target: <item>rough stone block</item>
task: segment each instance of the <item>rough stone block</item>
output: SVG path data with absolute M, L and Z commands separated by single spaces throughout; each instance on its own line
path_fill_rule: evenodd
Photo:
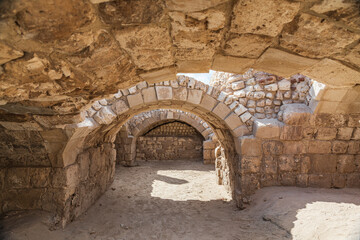
M 215 106 L 217 104 L 217 100 L 206 94 L 205 94 L 202 99 L 200 105 L 204 108 L 209 111 L 213 111 L 212 110 Z
M 353 174 L 348 174 L 347 176 L 346 187 L 354 187 L 359 188 L 360 186 L 360 173 L 351 173 Z
M 348 142 L 344 141 L 333 141 L 332 144 L 332 152 L 337 154 L 342 153 L 346 153 L 348 148 Z
M 116 114 L 107 106 L 107 107 L 100 108 L 102 109 L 96 113 L 93 118 L 94 118 L 95 121 L 100 124 L 109 124 L 116 118 Z M 133 94 L 132 96 L 134 96 Z
M 189 90 L 188 97 L 187 101 L 193 104 L 200 104 L 203 92 L 200 90 Z
M 185 101 L 187 100 L 188 94 L 187 88 L 183 87 L 178 87 L 180 88 L 173 88 L 173 98 L 174 100 Z
M 340 63 L 340 62 L 329 59 L 324 59 L 319 62 L 311 66 L 305 71 L 301 72 L 306 76 L 308 76 L 324 84 L 331 86 L 340 87 L 349 86 L 353 86 L 360 83 L 360 73 Z
M 51 168 L 29 168 L 30 186 L 32 188 L 39 188 L 48 187 L 50 183 L 50 176 Z
M 298 174 L 296 178 L 296 186 L 303 187 L 307 187 L 308 185 L 308 178 L 309 180 L 308 174 Z
M 140 105 L 144 103 L 143 100 L 141 93 L 139 93 L 132 95 L 128 95 L 127 98 L 129 105 L 130 108 L 132 108 L 136 106 Z
M 282 123 L 275 119 L 257 119 L 254 121 L 253 130 L 254 136 L 260 138 L 267 138 L 265 139 L 272 138 L 279 138 L 280 134 L 280 130 L 282 125 L 284 125 Z
M 354 155 L 339 155 L 338 158 L 338 164 L 337 169 L 339 173 L 352 173 L 356 171 L 356 168 Z
M 244 123 L 250 119 L 251 119 L 252 115 L 248 112 L 246 112 L 241 115 L 240 116 L 241 119 Z
M 297 56 L 299 55 L 292 54 L 276 49 L 272 48 L 268 48 L 266 51 L 258 60 L 253 66 L 253 68 L 259 70 L 272 73 L 281 76 L 288 77 L 303 71 L 309 67 L 317 63 L 319 61 L 313 59 Z
M 211 69 L 217 71 L 239 73 L 247 71 L 255 62 L 255 60 L 254 59 L 233 57 L 229 56 L 215 55 L 213 63 Z
M 124 113 L 125 112 L 129 110 L 129 108 L 125 101 L 121 100 L 119 100 L 114 103 L 113 103 L 111 108 L 115 114 L 119 115 Z
M 262 155 L 261 140 L 253 137 L 252 137 L 245 136 L 240 138 L 241 147 L 240 151 L 242 156 L 260 156 Z
M 308 124 L 310 117 L 312 112 L 310 108 L 304 104 L 286 104 L 280 107 L 283 112 L 283 122 L 288 125 L 301 125 L 303 126 Z
M 248 126 L 242 125 L 241 126 L 237 128 L 232 131 L 234 137 L 241 137 L 247 135 L 251 134 L 250 133 L 249 129 L 246 127 Z
M 266 141 L 262 143 L 263 154 L 264 153 L 266 155 L 279 155 L 283 153 L 283 143 L 279 141 Z
M 331 153 L 331 142 L 329 141 L 309 141 L 308 144 L 308 153 L 317 153 L 322 154 Z
M 256 173 L 260 172 L 261 161 L 261 157 L 259 156 L 242 156 L 241 163 L 241 168 L 240 170 L 245 173 Z
M 303 173 L 309 173 L 311 169 L 311 161 L 309 156 L 303 156 L 302 158 L 301 156 L 300 167 L 300 172 Z
M 144 103 L 149 103 L 156 102 L 157 100 L 155 89 L 154 87 L 148 87 L 150 88 L 146 88 L 142 90 L 143 100 L 144 98 Z
M 212 111 L 213 113 L 221 119 L 225 119 L 227 115 L 231 112 L 230 108 L 223 103 L 221 102 L 220 101 Z
M 283 156 L 279 156 L 278 164 L 280 172 L 288 172 L 296 170 L 296 163 L 294 157 L 291 155 L 281 155 Z
M 239 127 L 243 124 L 240 119 L 236 114 L 232 113 L 225 119 L 225 122 L 230 129 L 231 130 L 233 130 Z
M 337 135 L 337 139 L 342 140 L 350 140 L 353 132 L 353 128 L 345 127 L 343 128 L 338 128 Z
M 348 144 L 348 153 L 351 154 L 359 154 L 360 152 L 360 141 L 349 141 Z
M 334 173 L 336 172 L 337 162 L 337 157 L 336 155 L 322 154 L 315 154 L 310 156 L 311 160 L 311 173 L 317 174 L 330 173 Z
M 337 188 L 344 188 L 346 185 L 346 176 L 343 174 L 332 174 L 332 187 Z
M 332 179 L 331 174 L 310 174 L 309 177 L 309 187 L 324 188 L 330 188 L 332 185 Z
M 10 168 L 7 170 L 6 179 L 6 186 L 9 188 L 28 188 L 30 183 L 29 175 L 28 170 L 29 172 L 28 168 Z
M 282 127 L 280 135 L 280 139 L 285 140 L 300 140 L 303 138 L 302 134 L 303 128 L 300 126 L 288 126 L 286 125 Z
M 306 146 L 304 142 L 300 141 L 285 141 L 283 142 L 284 146 L 284 154 L 302 154 L 306 153 Z
M 318 128 L 317 132 L 316 139 L 321 140 L 332 140 L 336 138 L 337 133 L 337 129 L 335 128 Z
M 276 175 L 278 171 L 278 164 L 277 157 L 274 158 L 273 156 L 267 155 L 263 157 L 263 165 L 265 173 L 268 174 Z

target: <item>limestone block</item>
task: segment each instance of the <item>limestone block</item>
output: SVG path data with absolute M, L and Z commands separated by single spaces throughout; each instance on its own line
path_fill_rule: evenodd
M 134 27 L 127 29 L 121 29 L 116 31 L 115 36 L 116 39 L 119 43 L 122 49 L 125 49 L 127 53 L 131 56 L 134 63 L 141 69 L 147 70 L 156 69 L 163 67 L 172 65 L 174 62 L 170 49 L 171 47 L 171 41 L 168 29 L 160 26 L 152 25 L 139 25 L 141 26 Z M 149 82 L 149 75 L 144 74 L 140 75 L 143 79 Z M 172 79 L 164 79 L 161 81 L 170 80 Z M 155 75 L 159 76 L 159 72 Z M 132 43 L 137 42 L 137 45 Z
M 217 100 L 206 94 L 204 94 L 204 96 L 201 101 L 200 105 L 204 108 L 209 111 L 212 111 L 216 104 L 217 104 Z
M 86 111 L 89 117 L 92 117 L 97 111 L 92 108 L 90 108 Z
M 283 122 L 288 125 L 304 125 L 308 124 L 310 117 L 312 112 L 310 108 L 304 104 L 286 104 L 280 107 L 283 112 Z
M 360 73 L 344 65 L 339 62 L 329 59 L 324 59 L 310 67 L 305 71 L 301 73 L 315 80 L 324 84 L 330 86 L 338 87 L 353 86 L 360 83 Z
M 221 119 L 225 119 L 227 115 L 231 112 L 230 108 L 223 103 L 221 102 L 220 101 L 212 111 L 213 113 Z
M 231 113 L 225 120 L 225 122 L 230 129 L 231 130 L 233 130 L 237 128 L 242 125 L 243 125 L 243 124 L 237 115 L 233 113 Z
M 249 120 L 252 116 L 249 112 L 246 112 L 241 115 L 240 116 L 241 119 L 244 123 Z
M 10 168 L 7 170 L 7 174 L 5 180 L 6 181 L 5 185 L 12 188 L 25 188 L 29 187 L 30 181 L 29 177 L 28 168 Z
M 280 134 L 280 130 L 283 124 L 277 120 L 275 119 L 257 119 L 254 121 L 253 130 L 254 136 L 258 138 L 263 138 L 267 139 L 272 138 L 279 138 Z
M 279 91 L 280 90 L 286 91 L 290 90 L 291 86 L 291 82 L 289 80 L 285 79 L 284 79 L 278 82 Z
M 217 71 L 229 72 L 236 73 L 243 73 L 255 63 L 255 59 L 233 57 L 229 56 L 215 55 L 213 63 L 211 69 Z
M 232 36 L 227 40 L 224 51 L 228 55 L 233 56 L 253 58 L 258 58 L 263 52 L 267 47 L 269 47 L 272 42 L 272 38 L 267 36 L 263 36 L 250 34 L 243 34 L 239 36 Z
M 188 96 L 188 92 L 186 87 L 181 87 L 177 88 L 173 88 L 173 99 L 175 100 L 186 101 Z
M 168 67 L 158 70 L 151 71 L 144 73 L 140 74 L 140 77 L 144 79 L 147 83 L 151 84 L 160 82 L 168 80 L 172 80 L 176 79 L 176 69 L 173 67 Z
M 190 89 L 188 95 L 188 99 L 186 100 L 190 103 L 195 104 L 200 104 L 203 92 L 204 91 L 198 90 L 194 90 Z
M 172 88 L 178 88 L 179 86 L 179 84 L 177 80 L 170 80 L 170 84 Z
M 294 157 L 292 155 L 286 156 L 287 155 L 283 155 L 281 156 L 280 156 L 278 161 L 279 171 L 282 172 L 288 172 L 292 171 L 296 169 L 296 163 Z
M 68 138 L 64 130 L 60 129 L 50 129 L 52 130 L 41 131 L 40 133 L 45 142 L 58 143 L 62 143 L 67 142 Z
M 333 141 L 332 144 L 332 152 L 337 154 L 342 153 L 346 153 L 348 148 L 348 142 L 346 141 Z
M 337 139 L 342 140 L 350 140 L 353 132 L 353 128 L 347 127 L 343 127 L 345 128 L 338 128 L 337 137 Z
M 264 141 L 262 144 L 262 149 L 264 154 L 267 155 L 279 155 L 283 153 L 283 149 L 284 147 L 282 142 L 281 141 L 267 140 L 269 141 Z
M 355 128 L 351 139 L 358 140 L 360 140 L 360 128 Z
M 245 173 L 256 173 L 260 172 L 261 158 L 260 156 L 253 156 L 243 155 L 241 161 L 241 166 L 240 170 L 244 172 Z
M 226 98 L 228 95 L 228 93 L 221 91 L 217 99 L 219 101 L 223 102 Z
M 92 104 L 92 108 L 93 108 L 97 111 L 99 111 L 102 107 L 102 105 L 98 102 L 100 101 L 97 101 Z
M 179 60 L 176 62 L 177 68 L 177 72 L 182 73 L 208 73 L 210 69 L 212 62 L 211 60 Z
M 238 82 L 233 82 L 231 85 L 233 90 L 239 90 L 245 88 L 245 82 L 243 81 L 236 81 Z
M 145 81 L 143 81 L 139 83 L 135 86 L 140 90 L 147 87 L 147 82 Z
M 329 188 L 332 186 L 331 183 L 332 179 L 331 174 L 309 174 L 308 185 L 309 187 L 324 188 Z
M 129 110 L 129 108 L 126 103 L 126 102 L 122 100 L 119 100 L 113 103 L 111 109 L 112 107 L 113 112 L 118 115 L 119 115 Z
M 214 150 L 216 146 L 216 143 L 212 140 L 206 140 L 208 141 L 203 141 L 203 148 L 207 150 Z
M 278 85 L 277 83 L 273 83 L 273 84 L 266 85 L 264 86 L 264 90 L 267 91 L 274 92 L 278 90 Z
M 4 64 L 5 63 L 23 56 L 25 54 L 21 51 L 17 50 L 12 47 L 9 46 L 2 42 L 0 42 L 0 65 Z
M 281 0 L 273 0 L 264 2 L 260 0 L 252 1 L 244 0 L 237 3 L 234 7 L 233 13 L 235 17 L 232 22 L 232 25 L 230 31 L 237 33 L 248 33 L 264 35 L 270 36 L 274 37 L 278 35 L 286 23 L 291 22 L 299 10 L 300 6 L 300 3 L 294 2 L 289 2 Z
M 289 77 L 300 72 L 307 76 L 310 76 L 303 73 L 303 71 L 307 69 L 312 66 L 318 62 L 318 60 L 311 59 L 292 54 L 273 48 L 269 48 L 257 61 L 253 66 L 253 68 L 259 70 L 267 72 L 278 75 L 278 76 Z
M 241 149 L 240 149 L 242 157 L 243 156 L 260 156 L 262 155 L 261 140 L 253 137 L 254 136 L 244 136 L 242 137 L 238 139 L 240 139 Z
M 104 107 L 93 116 L 95 117 L 93 117 L 96 122 L 100 124 L 109 124 L 116 118 L 116 114 L 107 106 L 108 107 Z M 135 96 L 134 94 L 133 96 Z
M 332 140 L 336 138 L 337 133 L 337 129 L 336 128 L 332 128 L 320 127 L 322 128 L 318 128 L 317 132 L 316 139 L 321 140 Z
M 238 106 L 234 111 L 238 116 L 242 114 L 247 111 L 247 108 L 245 107 L 241 104 L 238 105 Z
M 30 184 L 31 187 L 38 188 L 48 187 L 50 183 L 50 176 L 51 168 L 29 168 L 29 172 Z
M 331 153 L 331 142 L 329 141 L 309 141 L 308 144 L 308 153 L 312 153 L 325 154 Z
M 156 92 L 158 100 L 171 100 L 173 98 L 173 94 L 172 89 L 171 87 L 163 86 L 156 86 L 155 89 L 156 87 Z
M 241 137 L 246 135 L 250 135 L 250 132 L 246 125 L 241 125 L 241 126 L 233 130 L 232 133 L 234 137 Z
M 143 88 L 142 93 L 144 101 L 144 103 L 149 103 L 156 102 L 157 100 L 155 89 L 154 87 L 149 87 L 144 89 Z
M 283 142 L 284 146 L 284 154 L 302 154 L 306 153 L 307 149 L 307 148 L 304 142 L 300 141 L 285 141 Z
M 141 93 L 139 93 L 132 95 L 128 95 L 127 98 L 129 105 L 130 108 L 140 105 L 144 103 L 143 100 Z
M 350 44 L 354 43 L 358 38 L 358 34 L 343 27 L 339 27 L 336 22 L 340 19 L 333 20 L 325 19 L 321 16 L 316 16 L 312 14 L 301 13 L 296 22 L 296 28 L 285 28 L 280 37 L 280 46 L 303 56 L 317 58 L 321 58 L 339 55 L 343 55 L 343 50 Z M 335 15 L 337 13 L 330 13 Z
M 337 157 L 336 155 L 322 154 L 315 154 L 310 156 L 311 160 L 311 172 L 314 173 L 320 174 L 325 173 L 334 173 L 336 172 L 337 162 Z

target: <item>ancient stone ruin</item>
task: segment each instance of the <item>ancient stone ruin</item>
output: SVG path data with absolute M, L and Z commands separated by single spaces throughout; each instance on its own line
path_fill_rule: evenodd
M 0 3 L 0 214 L 21 210 L 43 210 L 53 214 L 55 227 L 64 227 L 89 209 L 113 182 L 116 165 L 131 167 L 137 166 L 139 161 L 166 160 L 198 160 L 215 166 L 217 183 L 225 186 L 240 209 L 251 204 L 251 197 L 258 189 L 271 186 L 286 186 L 328 188 L 360 188 L 360 1 L 303 0 L 253 0 L 180 1 L 176 0 L 93 0 L 15 1 L 5 0 Z M 180 73 L 207 73 L 214 70 L 209 84 Z

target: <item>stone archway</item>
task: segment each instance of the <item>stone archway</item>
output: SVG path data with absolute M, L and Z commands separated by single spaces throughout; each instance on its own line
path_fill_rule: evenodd
M 122 150 L 121 152 L 117 152 L 117 163 L 127 166 L 132 166 L 134 163 L 136 155 L 136 144 L 138 137 L 145 133 L 157 124 L 173 120 L 183 122 L 194 128 L 202 135 L 205 140 L 203 143 L 203 161 L 207 164 L 214 163 L 215 159 L 214 152 L 217 142 L 216 138 L 212 130 L 206 122 L 194 114 L 189 113 L 178 110 L 164 109 L 159 109 L 142 113 L 135 116 L 126 122 L 125 129 L 118 133 L 116 143 Z
M 229 164 L 230 174 L 230 186 L 233 197 L 237 202 L 238 206 L 242 206 L 242 193 L 240 187 L 238 165 L 239 156 L 236 150 L 237 137 L 249 132 L 248 127 L 252 125 L 253 118 L 246 108 L 241 112 L 229 107 L 224 103 L 224 99 L 219 90 L 193 79 L 185 78 L 181 78 L 171 81 L 167 81 L 154 85 L 148 85 L 145 81 L 129 89 L 120 91 L 111 98 L 98 101 L 86 110 L 87 117 L 80 123 L 66 126 L 71 135 L 62 155 L 64 162 L 71 162 L 71 166 L 65 166 L 67 181 L 75 183 L 69 189 L 71 193 L 67 199 L 67 210 L 64 214 L 64 220 L 67 221 L 74 218 L 80 214 L 95 201 L 112 181 L 115 163 L 113 143 L 119 130 L 124 123 L 133 116 L 142 112 L 160 108 L 165 109 L 177 109 L 193 113 L 205 120 L 213 130 L 225 152 L 225 156 Z M 80 189 L 88 189 L 90 185 L 96 185 L 91 194 Z M 85 179 L 79 178 L 77 171 L 84 171 Z M 79 166 L 74 168 L 70 174 L 68 169 L 72 166 Z M 87 166 L 82 169 L 82 165 Z M 90 174 L 85 171 L 88 170 Z

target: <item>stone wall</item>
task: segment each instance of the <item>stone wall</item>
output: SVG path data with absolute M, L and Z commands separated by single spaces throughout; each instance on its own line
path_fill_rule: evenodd
M 56 177 L 58 172 L 58 168 L 53 168 L 51 159 L 45 146 L 44 139 L 45 132 L 24 130 L 7 130 L 0 126 L 0 188 L 1 192 L 0 197 L 0 213 L 13 210 L 32 209 L 40 209 L 48 211 L 56 211 L 56 205 L 52 202 L 58 202 L 54 193 L 58 188 L 60 183 Z
M 136 160 L 202 160 L 202 146 L 203 138 L 193 127 L 181 122 L 175 121 L 168 123 L 162 124 L 153 128 L 137 139 L 136 146 Z
M 202 161 L 202 140 L 199 136 L 183 137 L 149 137 L 146 136 L 138 138 L 137 145 L 136 160 L 197 160 Z
M 248 126 L 250 130 L 251 130 L 254 119 L 277 118 L 280 111 L 280 107 L 284 104 L 297 103 L 305 103 L 310 101 L 309 92 L 313 82 L 310 78 L 299 74 L 294 75 L 287 79 L 271 74 L 251 69 L 243 74 L 236 74 L 220 72 L 216 72 L 212 75 L 211 84 L 215 87 L 220 88 L 221 92 L 218 98 L 235 111 Z
M 104 193 L 113 181 L 115 172 L 116 151 L 114 148 L 114 144 L 110 143 L 105 143 L 100 146 L 85 149 L 82 153 L 78 155 L 76 163 L 69 167 L 69 169 L 66 173 L 69 181 L 67 184 L 72 191 L 70 197 L 66 202 L 64 215 L 67 221 L 72 221 L 86 210 Z
M 116 163 L 125 166 L 129 166 L 133 165 L 133 160 L 135 157 L 135 147 L 137 146 L 132 146 L 133 141 L 134 137 L 128 134 L 128 130 L 126 126 L 123 126 L 118 133 L 115 140 L 116 158 Z
M 255 122 L 254 136 L 244 136 L 240 138 L 240 144 L 241 160 L 240 165 L 242 188 L 243 194 L 249 196 L 257 189 L 263 187 L 277 185 L 308 187 L 339 188 L 348 187 L 360 187 L 360 115 L 311 114 L 307 112 L 298 113 L 293 106 L 286 106 L 291 109 L 284 108 L 284 124 L 275 120 L 259 120 Z

